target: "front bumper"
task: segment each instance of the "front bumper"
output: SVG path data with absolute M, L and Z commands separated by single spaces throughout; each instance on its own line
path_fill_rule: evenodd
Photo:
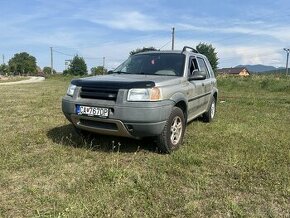
M 175 103 L 169 100 L 156 102 L 124 102 L 121 104 L 113 104 L 110 102 L 90 100 L 91 101 L 80 99 L 76 100 L 66 95 L 62 100 L 62 110 L 67 119 L 77 128 L 92 132 L 101 134 L 135 138 L 140 138 L 160 135 L 172 110 L 173 104 Z M 104 118 L 92 117 L 76 114 L 76 104 L 99 107 L 106 107 L 110 109 L 109 118 Z

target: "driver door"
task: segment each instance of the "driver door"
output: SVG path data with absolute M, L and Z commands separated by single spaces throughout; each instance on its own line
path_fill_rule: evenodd
M 200 115 L 203 109 L 202 106 L 204 102 L 204 95 L 203 97 L 204 89 L 204 81 L 200 80 L 189 80 L 188 83 L 189 83 L 188 87 L 189 87 L 187 92 L 188 106 L 188 120 L 190 120 Z M 188 76 L 193 75 L 200 70 L 198 67 L 198 63 L 196 57 L 191 57 L 189 62 L 188 71 Z

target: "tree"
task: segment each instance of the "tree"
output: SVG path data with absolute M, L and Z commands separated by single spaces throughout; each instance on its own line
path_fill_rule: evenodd
M 32 56 L 25 52 L 21 52 L 23 53 L 18 53 L 14 55 L 14 57 L 10 59 L 8 63 L 9 65 L 9 70 L 15 74 L 23 75 L 26 74 L 36 74 L 37 71 L 36 58 Z
M 64 70 L 63 73 L 64 75 L 68 74 L 75 75 L 87 75 L 87 66 L 83 58 L 76 55 L 72 60 L 67 70 Z
M 98 66 L 96 67 L 92 67 L 91 70 L 92 75 L 99 75 L 106 74 L 107 73 L 107 69 L 102 66 Z
M 196 47 L 197 51 L 199 51 L 199 52 L 207 57 L 211 65 L 214 72 L 216 73 L 216 72 L 218 68 L 218 62 L 219 58 L 217 56 L 217 52 L 216 52 L 214 47 L 210 44 L 204 43 L 199 43 Z
M 68 75 L 69 74 L 69 70 L 68 69 L 64 69 L 66 70 L 63 70 L 63 75 Z
M 9 69 L 8 64 L 7 66 L 4 62 L 4 64 L 1 64 L 0 67 L 0 75 L 3 74 L 1 75 L 5 75 L 9 73 Z
M 51 73 L 51 67 L 47 67 L 47 66 L 43 68 L 43 73 L 47 75 L 50 75 Z M 53 74 L 56 74 L 56 72 L 53 68 Z
M 137 49 L 132 51 L 128 54 L 130 54 L 130 56 L 141 52 L 152 51 L 156 51 L 157 49 L 156 48 L 151 46 L 152 47 L 144 47 L 141 49 L 142 48 L 137 48 Z

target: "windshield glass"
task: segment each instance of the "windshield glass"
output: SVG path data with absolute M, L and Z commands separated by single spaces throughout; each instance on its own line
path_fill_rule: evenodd
M 135 74 L 154 75 L 177 76 L 183 76 L 184 63 L 185 55 L 176 53 L 177 54 L 171 53 L 152 53 L 148 54 L 144 54 L 136 55 L 130 57 L 122 64 L 112 72 L 118 73 Z

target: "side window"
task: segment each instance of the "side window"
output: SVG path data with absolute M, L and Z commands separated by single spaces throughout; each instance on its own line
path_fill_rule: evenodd
M 198 71 L 198 66 L 196 58 L 190 58 L 189 68 L 189 72 L 188 75 L 194 75 L 195 72 Z
M 208 69 L 204 60 L 205 59 L 203 59 L 199 57 L 197 58 L 200 69 L 200 70 L 205 72 L 207 76 L 207 78 L 210 78 L 209 70 Z

